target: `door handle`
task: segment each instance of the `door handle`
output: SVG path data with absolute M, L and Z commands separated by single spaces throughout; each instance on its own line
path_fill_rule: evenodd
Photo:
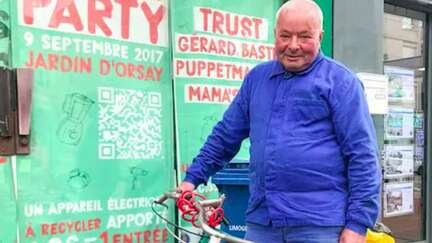
M 30 152 L 30 135 L 31 113 L 32 93 L 34 78 L 32 69 L 20 68 L 13 70 L 2 68 L 0 68 L 0 155 L 29 154 Z
M 12 98 L 11 96 L 13 92 L 10 75 L 11 75 L 9 70 L 5 68 L 0 68 L 0 155 L 10 155 L 14 154 L 15 147 L 14 142 L 13 133 L 14 135 L 14 116 L 12 104 Z
M 16 154 L 30 154 L 30 145 L 29 147 L 30 139 L 31 110 L 32 98 L 32 94 L 34 78 L 32 69 L 24 68 L 19 68 L 16 70 L 17 94 L 17 111 L 18 131 L 16 142 Z

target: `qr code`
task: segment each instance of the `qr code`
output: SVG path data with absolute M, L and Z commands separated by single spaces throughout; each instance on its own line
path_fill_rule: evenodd
M 145 92 L 134 90 L 103 87 L 99 87 L 98 92 L 99 119 L 98 123 L 99 145 L 99 159 L 158 159 L 162 158 L 162 150 L 163 144 L 161 130 L 161 106 L 162 108 L 161 94 L 157 92 Z

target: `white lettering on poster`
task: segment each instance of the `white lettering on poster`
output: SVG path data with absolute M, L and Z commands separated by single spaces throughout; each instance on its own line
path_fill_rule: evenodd
M 25 204 L 24 207 L 24 215 L 27 217 L 35 216 L 39 216 L 44 214 L 44 209 L 42 204 L 40 203 L 35 203 L 33 204 Z
M 41 36 L 42 48 L 46 50 L 65 52 L 71 51 L 77 54 L 80 53 L 85 54 L 106 56 L 127 59 L 129 58 L 128 51 L 128 46 L 110 42 L 106 41 L 98 41 L 86 39 L 74 38 L 67 37 L 55 35 L 49 35 L 45 34 Z
M 81 213 L 88 212 L 101 211 L 103 210 L 101 204 L 100 200 L 88 200 L 86 201 L 70 202 L 66 202 L 50 203 L 48 209 L 48 215 L 67 214 Z
M 155 198 L 139 197 L 137 198 L 112 198 L 108 199 L 107 204 L 107 210 L 111 211 L 120 210 L 130 209 L 143 208 L 150 208 Z
M 141 213 L 131 214 L 127 214 L 113 215 L 109 216 L 106 228 L 108 229 L 115 228 L 119 229 L 127 227 L 126 228 L 138 226 L 139 227 L 152 225 L 155 218 L 158 219 L 154 214 L 153 212 L 145 212 Z
M 131 51 L 128 45 L 119 44 L 106 41 L 101 41 L 86 39 L 75 37 L 70 37 L 58 35 L 41 34 L 40 40 L 42 49 L 57 52 L 62 52 L 66 54 L 72 53 L 77 54 L 95 55 L 114 58 L 128 59 L 133 56 L 133 60 L 137 62 L 153 63 L 158 64 L 162 61 L 163 55 L 163 51 L 144 47 L 136 47 Z M 33 33 L 26 31 L 23 36 L 27 47 L 32 47 L 35 42 L 35 37 Z

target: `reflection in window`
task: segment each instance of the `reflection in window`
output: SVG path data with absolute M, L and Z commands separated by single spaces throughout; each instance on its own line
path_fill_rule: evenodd
M 411 18 L 403 17 L 402 18 L 402 29 L 413 29 L 413 22 Z
M 423 41 L 423 24 L 421 20 L 385 13 L 384 16 L 384 51 L 387 55 L 385 60 L 392 60 L 404 58 L 408 58 L 417 56 L 421 56 Z

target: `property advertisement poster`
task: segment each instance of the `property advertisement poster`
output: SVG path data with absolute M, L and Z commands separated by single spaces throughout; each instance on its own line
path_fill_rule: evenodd
M 384 175 L 385 179 L 395 178 L 407 176 L 412 176 L 414 167 L 414 146 L 412 145 L 403 146 L 397 145 L 385 145 L 384 149 L 385 149 Z
M 405 138 L 412 139 L 414 136 L 414 112 L 412 109 L 400 108 L 390 108 L 388 115 L 385 116 L 385 139 L 391 140 L 392 139 L 398 139 Z
M 384 196 L 383 194 L 384 202 L 384 217 L 390 217 L 402 215 L 409 214 L 414 212 L 413 185 L 413 182 L 402 182 L 400 183 L 394 183 L 384 184 Z
M 423 163 L 424 157 L 424 144 L 425 140 L 424 129 L 424 118 L 423 113 L 416 113 L 414 119 L 414 141 L 415 147 L 414 151 L 415 151 L 414 155 L 415 161 L 415 168 L 419 168 Z
M 424 117 L 423 113 L 415 113 L 414 118 L 414 128 L 419 129 L 424 129 Z
M 389 101 L 392 102 L 410 103 L 414 104 L 415 100 L 414 74 L 414 70 L 406 69 L 398 67 L 388 66 L 384 66 L 384 72 L 389 78 Z
M 415 162 L 415 168 L 417 168 L 423 164 L 424 156 L 424 147 L 420 146 L 416 146 L 414 150 L 415 152 L 414 156 Z
M 415 145 L 420 146 L 424 146 L 424 130 L 422 129 L 416 129 L 415 132 Z
M 164 192 L 174 187 L 172 88 L 170 73 L 170 55 L 168 21 L 169 6 L 167 0 L 114 1 L 62 0 L 38 1 L 12 0 L 12 34 L 13 66 L 35 69 L 33 99 L 31 155 L 17 157 L 18 200 L 17 206 L 20 242 L 40 243 L 45 242 L 171 242 L 164 222 L 151 211 L 152 201 Z M 172 211 L 159 206 L 156 211 L 173 220 Z

